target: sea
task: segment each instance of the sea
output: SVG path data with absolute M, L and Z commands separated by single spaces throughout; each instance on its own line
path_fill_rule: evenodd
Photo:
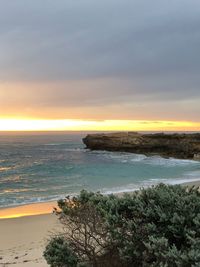
M 0 208 L 23 205 L 30 203 L 44 202 L 53 200 L 57 200 L 68 195 L 77 195 L 83 189 L 91 191 L 99 191 L 104 194 L 133 191 L 143 187 L 154 185 L 159 183 L 176 184 L 191 181 L 200 180 L 200 162 L 189 160 L 181 160 L 172 158 L 166 159 L 159 156 L 152 156 L 148 157 L 144 155 L 138 154 L 119 152 L 95 151 L 91 151 L 85 148 L 82 139 L 87 134 L 83 132 L 59 132 L 54 133 L 0 133 Z

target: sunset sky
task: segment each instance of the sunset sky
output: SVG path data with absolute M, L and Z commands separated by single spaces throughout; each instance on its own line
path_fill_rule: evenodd
M 5 130 L 175 130 L 200 130 L 200 0 L 151 0 L 103 0 L 99 1 L 89 0 L 18 0 L 10 1 L 0 0 L 0 131 Z

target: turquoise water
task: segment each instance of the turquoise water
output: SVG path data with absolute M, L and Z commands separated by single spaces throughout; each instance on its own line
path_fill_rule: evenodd
M 150 157 L 128 153 L 90 151 L 85 149 L 82 140 L 85 134 L 78 133 L 74 134 L 53 134 L 49 135 L 45 134 L 39 135 L 0 135 L 0 207 L 2 207 L 53 200 L 63 197 L 69 194 L 77 194 L 82 189 L 98 191 L 105 193 L 131 191 L 141 187 L 163 182 L 172 184 L 196 180 L 200 177 L 200 162 L 197 162 L 188 160 L 164 159 L 158 156 Z

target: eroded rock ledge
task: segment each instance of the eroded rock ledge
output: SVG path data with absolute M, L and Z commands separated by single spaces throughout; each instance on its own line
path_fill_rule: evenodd
M 183 159 L 191 159 L 200 160 L 200 133 L 190 134 L 166 134 L 162 133 L 154 134 L 142 134 L 135 132 L 124 132 L 120 133 L 114 133 L 102 134 L 104 133 L 96 134 L 89 134 L 82 140 L 88 149 L 96 150 L 119 151 L 150 155 L 159 155 L 165 157 L 173 157 Z

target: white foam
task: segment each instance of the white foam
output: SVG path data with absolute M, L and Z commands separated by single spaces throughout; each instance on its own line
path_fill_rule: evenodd
M 67 193 L 69 194 L 61 195 L 55 195 L 47 197 L 34 197 L 27 199 L 29 200 L 24 200 L 18 199 L 14 201 L 11 203 L 7 203 L 7 199 L 1 199 L 0 202 L 0 208 L 5 208 L 19 206 L 38 203 L 43 203 L 51 201 L 58 201 L 59 199 L 63 199 L 68 195 L 73 196 L 71 197 L 78 195 L 78 193 Z
M 82 153 L 89 151 L 87 149 L 81 148 L 67 148 L 65 149 L 64 150 L 64 151 L 75 152 L 84 152 Z
M 43 144 L 46 146 L 55 146 L 66 145 L 68 143 L 66 142 L 64 143 L 51 143 Z
M 194 172 L 188 173 L 181 178 L 174 178 L 170 179 L 166 178 L 155 178 L 147 180 L 142 181 L 134 184 L 130 184 L 122 186 L 110 188 L 104 188 L 100 190 L 98 190 L 104 194 L 113 194 L 131 192 L 139 190 L 142 188 L 146 188 L 151 186 L 160 184 L 161 183 L 173 185 L 186 183 L 189 182 L 193 182 L 200 181 L 200 171 L 198 171 Z
M 200 166 L 200 162 L 199 162 L 192 160 L 177 159 L 173 158 L 163 158 L 158 156 L 154 156 L 152 157 L 148 157 L 146 158 L 144 163 L 153 165 L 162 166 L 170 166 L 168 167 L 181 166 L 196 165 L 199 164 Z
M 99 151 L 92 151 L 92 153 L 102 157 L 104 157 L 110 160 L 115 161 L 122 163 L 127 163 L 131 164 L 142 162 L 140 163 L 159 166 L 170 166 L 168 167 L 181 166 L 196 165 L 200 164 L 200 162 L 192 160 L 179 159 L 171 158 L 165 158 L 158 156 L 147 156 L 142 154 L 138 154 L 122 152 L 117 152 Z
M 196 177 L 198 178 L 190 178 L 192 179 L 185 178 L 181 178 L 174 180 L 175 179 L 171 180 L 169 179 L 167 183 L 172 185 L 179 184 L 187 183 L 192 182 L 200 181 L 200 177 Z

